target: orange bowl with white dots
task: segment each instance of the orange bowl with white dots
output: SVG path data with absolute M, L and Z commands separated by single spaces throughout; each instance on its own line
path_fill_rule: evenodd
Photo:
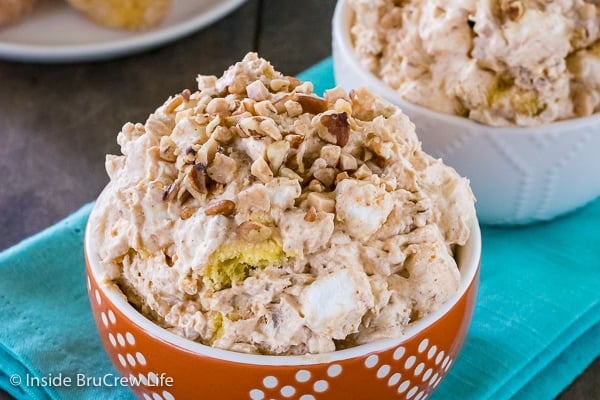
M 85 237 L 85 253 L 88 291 L 91 307 L 101 340 L 115 368 L 138 398 L 148 400 L 199 399 L 222 400 L 258 400 L 262 399 L 319 400 L 425 399 L 433 392 L 450 369 L 462 346 L 470 323 L 478 288 L 481 241 L 479 226 L 476 221 L 467 245 L 458 248 L 455 256 L 461 272 L 460 290 L 437 311 L 411 324 L 400 338 L 383 340 L 329 353 L 297 356 L 271 356 L 239 353 L 210 347 L 178 336 L 160 327 L 142 315 L 132 306 L 114 283 L 100 280 L 100 263 L 89 234 L 89 225 Z

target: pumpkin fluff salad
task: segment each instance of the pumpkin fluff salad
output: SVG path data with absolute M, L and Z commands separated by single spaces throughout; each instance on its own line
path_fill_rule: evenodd
M 356 15 L 351 30 L 355 51 L 362 64 L 407 100 L 436 111 L 466 117 L 492 126 L 536 126 L 559 120 L 588 116 L 600 111 L 600 2 L 590 0 L 476 0 L 454 1 L 428 0 L 348 0 Z
M 314 95 L 312 84 L 282 74 L 253 52 L 220 76 L 198 76 L 198 91 L 186 90 L 170 98 L 143 123 L 126 123 L 117 137 L 123 155 L 107 155 L 106 168 L 111 180 L 99 198 L 91 218 L 92 235 L 107 282 L 114 282 L 141 313 L 161 326 L 184 337 L 210 346 L 239 352 L 280 355 L 328 352 L 380 339 L 401 336 L 408 325 L 433 311 L 457 292 L 461 275 L 452 251 L 467 241 L 475 218 L 474 199 L 467 179 L 422 151 L 413 125 L 401 110 L 361 88 L 347 93 L 338 87 L 325 92 L 324 97 Z

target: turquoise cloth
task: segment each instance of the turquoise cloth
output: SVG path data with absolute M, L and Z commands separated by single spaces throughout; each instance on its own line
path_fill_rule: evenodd
M 96 330 L 87 296 L 83 250 L 83 235 L 91 204 L 88 204 L 62 221 L 10 248 L 0 254 L 0 387 L 18 399 L 33 399 L 37 400 L 54 399 L 134 399 L 126 387 L 91 385 L 82 384 L 79 377 L 100 379 L 117 375 L 102 346 Z
M 553 221 L 519 228 L 482 228 L 483 249 L 480 289 L 472 323 L 463 350 L 447 376 L 430 399 L 549 399 L 557 395 L 592 361 L 600 354 L 600 197 L 585 207 Z M 131 399 L 131 395 L 125 387 L 78 385 L 77 377 L 98 378 L 116 373 L 101 345 L 91 314 L 86 292 L 82 243 L 84 228 L 90 208 L 89 204 L 64 220 L 0 254 L 0 387 L 19 399 Z M 313 81 L 317 94 L 334 85 L 331 60 L 327 59 L 301 74 L 299 78 Z M 42 385 L 42 378 L 53 379 L 52 385 Z M 15 385 L 15 379 L 21 379 L 21 385 Z

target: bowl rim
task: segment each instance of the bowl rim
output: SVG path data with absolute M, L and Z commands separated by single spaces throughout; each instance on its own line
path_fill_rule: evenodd
M 136 310 L 127 300 L 124 294 L 113 282 L 102 277 L 100 258 L 91 239 L 93 215 L 98 209 L 96 201 L 87 220 L 84 238 L 84 254 L 87 266 L 86 273 L 91 274 L 100 291 L 104 294 L 110 303 L 118 310 L 132 323 L 149 335 L 160 341 L 197 355 L 243 364 L 278 366 L 308 365 L 334 362 L 355 358 L 364 357 L 369 354 L 400 346 L 433 324 L 453 308 L 464 295 L 472 284 L 476 284 L 481 258 L 481 232 L 477 217 L 472 221 L 471 234 L 466 244 L 457 248 L 455 258 L 460 269 L 460 284 L 457 292 L 437 310 L 408 326 L 402 336 L 395 338 L 378 340 L 346 349 L 326 353 L 298 355 L 264 355 L 243 353 L 216 348 L 187 339 L 165 329 L 156 324 Z M 92 299 L 92 293 L 88 294 Z
M 335 67 L 336 51 L 345 61 L 349 61 L 355 72 L 359 74 L 363 80 L 367 81 L 369 90 L 374 90 L 387 100 L 399 106 L 403 111 L 408 110 L 412 119 L 415 113 L 421 114 L 426 118 L 447 124 L 457 125 L 473 131 L 489 132 L 520 134 L 538 133 L 551 134 L 568 129 L 578 129 L 583 126 L 595 125 L 600 124 L 600 111 L 589 116 L 560 120 L 536 126 L 494 126 L 481 123 L 471 119 L 432 110 L 406 100 L 365 67 L 354 53 L 349 29 L 354 12 L 348 4 L 349 0 L 338 0 L 334 12 L 332 24 L 332 40 L 334 52 L 334 71 Z

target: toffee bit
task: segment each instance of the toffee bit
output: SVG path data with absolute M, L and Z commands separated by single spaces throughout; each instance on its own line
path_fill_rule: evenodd
M 232 215 L 235 211 L 236 206 L 234 202 L 230 200 L 222 200 L 208 206 L 205 210 L 205 216 L 221 215 L 228 216 Z
M 315 208 L 311 206 L 307 211 L 304 217 L 304 220 L 308 222 L 312 222 L 316 221 L 317 217 L 317 212 Z
M 348 141 L 349 137 L 350 127 L 348 121 L 348 115 L 344 112 L 336 114 L 327 114 L 321 116 L 320 121 L 328 130 L 332 134 L 336 137 L 337 145 L 342 147 L 346 145 Z

